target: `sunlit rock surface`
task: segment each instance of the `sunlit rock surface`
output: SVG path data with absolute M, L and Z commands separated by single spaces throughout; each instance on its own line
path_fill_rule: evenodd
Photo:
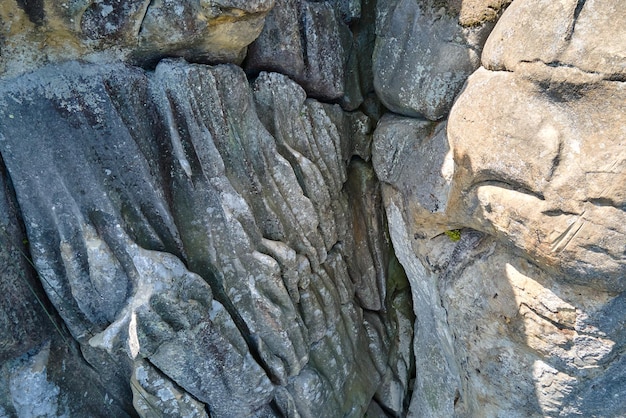
M 481 67 L 468 78 L 446 121 L 436 122 L 385 114 L 374 134 L 373 159 L 383 190 L 390 231 L 396 253 L 411 282 L 416 317 L 415 348 L 417 374 L 409 416 L 620 416 L 625 412 L 624 357 L 626 238 L 623 191 L 626 156 L 624 152 L 626 101 L 622 70 L 625 63 L 622 44 L 607 40 L 608 29 L 626 17 L 612 2 L 549 2 L 517 0 L 505 11 L 486 43 Z M 614 37 L 621 40 L 625 31 L 616 29 Z
M 381 417 L 462 417 L 621 416 L 626 414 L 625 202 L 625 9 L 616 0 L 431 0 L 85 1 L 7 0 L 0 9 L 0 416 Z

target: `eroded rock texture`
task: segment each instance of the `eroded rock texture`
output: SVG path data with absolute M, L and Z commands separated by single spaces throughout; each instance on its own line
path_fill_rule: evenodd
M 176 415 L 188 410 L 195 416 L 241 416 L 362 414 L 377 391 L 384 406 L 401 412 L 408 387 L 412 322 L 407 287 L 389 280 L 389 253 L 379 191 L 372 168 L 360 158 L 349 164 L 355 151 L 369 159 L 370 121 L 363 113 L 347 114 L 338 107 L 309 100 L 299 86 L 282 75 L 262 73 L 251 88 L 242 70 L 234 66 L 191 65 L 181 61 L 162 61 L 152 74 L 120 64 L 95 66 L 71 63 L 35 72 L 3 84 L 1 152 L 11 176 L 28 235 L 32 256 L 48 295 L 87 360 L 103 380 L 132 388 L 136 411 L 149 417 L 153 408 Z M 121 408 L 129 404 L 128 393 L 110 399 Z
M 8 0 L 0 6 L 0 417 L 62 416 L 317 417 L 452 417 L 621 416 L 626 414 L 625 256 L 626 10 L 616 0 L 333 0 L 37 1 Z
M 626 23 L 626 13 L 613 2 L 516 0 L 503 14 L 487 40 L 482 55 L 482 65 L 467 80 L 446 121 L 436 122 L 386 114 L 376 128 L 373 150 L 376 171 L 383 185 L 383 194 L 395 250 L 411 281 L 416 316 L 415 345 L 417 376 L 409 414 L 416 416 L 621 416 L 626 411 L 624 377 L 624 297 L 626 254 L 624 187 L 626 93 L 623 74 L 626 58 L 623 39 L 623 29 L 608 34 L 617 22 Z M 402 100 L 400 92 L 393 99 Z
M 79 58 L 96 62 L 116 60 L 125 60 L 144 65 L 154 65 L 159 59 L 169 56 L 180 56 L 196 62 L 241 62 L 245 56 L 246 48 L 259 34 L 263 28 L 265 15 L 274 7 L 274 0 L 256 0 L 252 1 L 230 0 L 203 1 L 199 0 L 72 0 L 65 1 L 46 0 L 6 0 L 0 6 L 0 24 L 2 28 L 0 71 L 15 74 L 53 62 Z
M 344 109 L 355 110 L 364 102 L 375 102 L 371 60 L 375 39 L 374 27 L 375 19 L 375 0 L 346 0 L 324 1 L 294 0 L 278 0 L 266 19 L 266 23 L 259 37 L 250 46 L 244 67 L 249 74 L 255 75 L 262 71 L 273 71 L 285 74 L 300 84 L 310 97 L 341 102 Z
M 382 0 L 377 2 L 376 45 L 373 56 L 373 73 L 376 92 L 387 108 L 396 113 L 438 120 L 447 115 L 454 100 L 466 79 L 480 64 L 480 55 L 484 43 L 502 9 L 509 4 L 511 0 L 468 0 L 446 1 Z

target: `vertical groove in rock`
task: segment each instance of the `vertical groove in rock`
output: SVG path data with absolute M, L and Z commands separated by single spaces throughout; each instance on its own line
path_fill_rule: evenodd
M 0 3 L 0 226 L 7 231 L 0 248 L 0 331 L 0 416 L 157 416 L 232 417 L 559 415 L 612 416 L 626 410 L 624 334 L 626 158 L 624 150 L 625 9 L 615 0 L 422 0 L 339 0 L 91 1 L 16 0 Z M 34 293 L 54 318 L 47 318 Z
M 404 399 L 408 381 L 392 377 L 405 374 L 387 356 L 391 349 L 388 339 L 411 327 L 407 323 L 385 315 L 387 244 L 373 170 L 365 162 L 357 162 L 347 189 L 348 163 L 355 152 L 368 158 L 369 124 L 365 115 L 344 113 L 340 107 L 306 99 L 299 86 L 277 75 L 268 75 L 274 84 L 257 84 L 254 96 L 242 70 L 228 65 L 214 67 L 188 64 L 182 61 L 164 61 L 150 74 L 119 64 L 102 67 L 73 63 L 52 67 L 2 85 L 5 99 L 1 104 L 2 116 L 10 122 L 2 126 L 0 148 L 11 173 L 20 179 L 15 186 L 38 269 L 50 277 L 49 293 L 89 363 L 109 385 L 125 377 L 130 381 L 137 410 L 188 408 L 181 403 L 153 397 L 161 390 L 191 401 L 188 406 L 201 415 L 204 403 L 212 416 L 245 415 L 295 411 L 303 417 L 337 412 L 360 416 L 382 383 L 388 396 Z M 285 108 L 294 97 L 301 102 L 290 126 L 284 119 L 267 131 L 254 111 L 265 107 L 264 118 Z M 31 108 L 40 109 L 41 119 L 25 138 L 16 134 Z M 34 140 L 48 147 L 34 172 L 32 156 L 25 151 Z M 158 383 L 141 364 L 150 364 L 171 383 Z M 358 212 L 350 212 L 348 201 L 358 202 Z M 264 101 L 276 93 L 280 95 L 274 103 Z

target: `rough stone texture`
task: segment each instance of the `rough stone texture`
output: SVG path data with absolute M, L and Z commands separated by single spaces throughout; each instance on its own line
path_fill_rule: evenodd
M 133 392 L 133 405 L 138 414 L 143 417 L 148 417 L 160 414 L 167 416 L 175 416 L 195 418 L 206 418 L 208 415 L 203 404 L 192 397 L 189 394 L 182 391 L 165 376 L 145 361 L 138 361 L 135 365 L 134 373 L 131 379 L 131 388 Z
M 351 34 L 330 2 L 310 2 L 303 0 L 280 0 L 268 16 L 267 23 L 258 39 L 251 45 L 246 64 L 247 72 L 256 73 L 262 70 L 279 72 L 288 75 L 304 87 L 312 96 L 327 100 L 338 99 L 344 95 L 344 80 L 346 68 L 344 45 L 351 45 Z
M 0 347 L 0 358 L 3 362 L 7 359 L 14 357 L 31 349 L 47 337 L 48 327 L 42 325 L 46 320 L 45 311 L 38 304 L 37 297 L 43 297 L 44 293 L 36 278 L 35 272 L 28 263 L 26 256 L 25 234 L 20 223 L 19 209 L 9 180 L 6 175 L 6 171 L 2 161 L 0 176 L 0 257 L 2 268 L 2 276 L 7 279 L 0 281 L 0 333 L 3 337 Z M 33 331 L 40 327 L 44 329 L 38 337 Z
M 617 381 L 623 376 L 622 354 L 625 346 L 623 296 L 565 282 L 549 274 L 528 260 L 511 253 L 510 248 L 481 233 L 465 229 L 461 233 L 461 240 L 456 244 L 443 234 L 428 240 L 406 235 L 411 229 L 402 213 L 402 196 L 392 189 L 385 189 L 391 233 L 397 253 L 411 279 L 416 319 L 415 350 L 417 374 L 409 416 L 608 416 L 619 416 L 624 410 L 624 386 Z
M 368 93 L 373 92 L 371 81 L 371 59 L 374 30 L 374 4 L 367 0 L 362 7 L 360 1 L 351 0 L 337 1 L 277 0 L 275 8 L 267 15 L 265 27 L 255 42 L 250 45 L 244 67 L 249 74 L 255 76 L 262 71 L 272 71 L 285 74 L 300 84 L 309 96 L 324 100 L 340 101 L 344 109 L 355 110 L 361 105 Z
M 247 46 L 256 39 L 263 28 L 265 15 L 274 5 L 274 0 L 243 1 L 239 0 L 224 0 L 207 2 L 195 0 L 174 1 L 164 0 L 150 2 L 137 33 L 138 43 L 137 60 L 153 60 L 168 56 L 181 56 L 196 62 L 232 62 L 241 63 L 245 55 Z
M 105 381 L 93 371 L 84 360 L 43 291 L 41 282 L 46 278 L 37 275 L 30 264 L 27 242 L 12 185 L 3 164 L 0 171 L 0 261 L 2 276 L 0 283 L 0 410 L 0 416 L 86 416 L 97 410 L 107 415 L 123 417 L 127 415 L 130 400 L 120 395 L 120 388 Z M 79 379 L 68 379 L 67 370 L 72 370 Z
M 480 54 L 484 43 L 501 9 L 507 5 L 509 1 L 444 1 L 384 0 L 377 3 L 376 42 L 373 59 L 374 86 L 379 97 L 386 107 L 394 112 L 409 116 L 419 116 L 434 120 L 442 119 L 448 113 L 456 96 L 467 78 L 480 64 Z
M 471 77 L 450 118 L 448 132 L 457 163 L 452 199 L 457 199 L 470 219 L 464 221 L 467 225 L 484 230 L 511 242 L 535 261 L 572 281 L 616 292 L 624 291 L 626 232 L 623 221 L 626 198 L 623 186 L 626 182 L 626 155 L 624 149 L 626 134 L 626 88 L 623 83 L 597 81 L 597 76 L 583 74 L 578 69 L 547 68 L 540 64 L 528 65 L 541 68 L 537 73 L 490 73 L 482 69 Z M 572 84 L 554 83 L 553 78 L 565 77 Z M 529 82 L 526 77 L 537 77 L 536 74 L 547 75 Z
M 0 3 L 0 227 L 0 317 L 0 416 L 389 417 L 451 417 L 620 416 L 626 414 L 625 196 L 625 11 L 616 0 L 362 0 L 213 0 L 91 1 L 10 0 Z
M 245 56 L 246 48 L 262 31 L 265 16 L 274 6 L 274 0 L 241 1 L 237 0 L 204 1 L 196 0 L 173 1 L 169 0 L 86 0 L 70 1 L 42 0 L 38 1 L 6 0 L 0 6 L 0 49 L 0 74 L 14 75 L 39 67 L 48 63 L 80 58 L 89 61 L 98 62 L 122 59 L 143 65 L 155 65 L 160 58 L 171 56 L 180 56 L 196 62 L 241 62 Z
M 333 416 L 361 416 L 374 396 L 380 404 L 401 413 L 409 389 L 411 325 L 408 290 L 399 273 L 388 271 L 390 246 L 385 231 L 380 191 L 369 160 L 371 126 L 367 116 L 308 99 L 300 86 L 279 74 L 262 73 L 251 89 L 242 70 L 234 66 L 191 65 L 181 61 L 162 61 L 153 73 L 118 64 L 96 66 L 76 63 L 53 66 L 2 83 L 0 149 L 15 188 L 37 272 L 46 277 L 43 287 L 88 361 L 106 383 L 120 390 L 114 399 L 128 409 L 129 399 L 143 417 L 158 413 L 222 416 Z M 13 405 L 20 400 L 11 392 Z M 32 154 L 35 144 L 42 152 Z
M 607 79 L 624 81 L 626 77 L 626 33 L 623 29 L 623 24 L 626 20 L 626 11 L 619 2 L 608 0 L 568 0 L 556 2 L 544 0 L 525 0 L 514 2 L 504 16 L 502 22 L 496 26 L 486 45 L 482 61 L 486 69 L 516 71 L 518 66 L 527 63 L 540 62 L 552 66 L 574 67 L 585 72 L 590 72 Z M 544 34 L 541 36 L 528 36 L 528 32 Z
M 426 120 L 386 115 L 377 126 L 372 149 L 375 169 L 383 184 L 382 190 L 393 244 L 411 282 L 416 319 L 415 332 L 416 379 L 409 416 L 621 416 L 626 411 L 623 360 L 626 347 L 624 297 L 626 271 L 623 188 L 626 157 L 624 151 L 626 100 L 621 69 L 625 62 L 621 43 L 612 43 L 605 29 L 625 20 L 612 2 L 547 2 L 519 0 L 506 10 L 487 42 L 482 59 L 485 66 L 469 77 L 446 122 L 434 123 Z M 588 55 L 575 57 L 573 51 L 582 51 L 606 44 Z M 625 31 L 616 29 L 611 38 L 621 39 Z

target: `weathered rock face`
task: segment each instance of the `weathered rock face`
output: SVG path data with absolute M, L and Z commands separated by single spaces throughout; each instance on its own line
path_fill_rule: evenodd
M 417 377 L 409 413 L 416 416 L 616 416 L 626 412 L 624 385 L 617 382 L 624 377 L 624 298 L 626 263 L 626 238 L 623 189 L 626 158 L 624 151 L 626 102 L 623 69 L 626 62 L 622 41 L 618 46 L 606 37 L 614 22 L 626 22 L 626 15 L 611 2 L 550 2 L 517 0 L 506 10 L 488 39 L 481 59 L 485 66 L 469 77 L 446 122 L 438 122 L 386 115 L 375 131 L 373 159 L 378 177 L 384 182 L 383 193 L 394 248 L 411 281 L 416 317 L 415 344 Z M 618 40 L 625 31 L 615 30 Z
M 483 65 L 490 70 L 504 70 L 515 71 L 519 65 L 538 61 L 548 65 L 566 68 L 571 67 L 590 73 L 599 74 L 605 78 L 623 81 L 626 73 L 626 50 L 624 46 L 626 42 L 626 35 L 621 25 L 625 18 L 625 12 L 619 3 L 609 0 L 589 1 L 568 0 L 560 2 L 538 1 L 516 1 L 496 28 L 485 47 L 485 53 L 482 58 Z M 543 37 L 527 36 L 530 30 L 544 33 Z M 568 81 L 574 74 L 565 75 Z
M 172 1 L 168 0 L 82 0 L 62 2 L 51 0 L 28 1 L 20 0 L 9 0 L 0 5 L 1 46 L 0 73 L 16 74 L 48 63 L 78 58 L 99 62 L 103 59 L 120 59 L 142 64 L 155 64 L 159 59 L 169 56 L 180 56 L 196 62 L 241 62 L 245 56 L 246 48 L 262 31 L 265 16 L 274 6 L 273 0 L 240 1 L 236 0 L 203 1 L 197 0 Z
M 356 110 L 373 91 L 371 71 L 371 58 L 374 40 L 375 2 L 368 0 L 364 0 L 362 7 L 360 1 L 351 0 L 335 1 L 278 0 L 275 7 L 267 16 L 265 27 L 256 41 L 250 45 L 244 67 L 249 74 L 256 75 L 261 71 L 273 71 L 285 74 L 300 84 L 309 96 L 324 100 L 339 101 L 345 109 Z
M 466 213 L 471 219 L 467 224 L 508 240 L 540 264 L 572 281 L 616 292 L 626 290 L 624 255 L 626 240 L 624 225 L 625 194 L 622 185 L 626 184 L 626 157 L 624 153 L 626 88 L 623 83 L 598 80 L 595 75 L 587 76 L 578 69 L 553 69 L 537 63 L 529 72 L 496 73 L 480 70 L 471 77 L 450 118 L 448 132 L 458 165 L 454 182 Z M 569 86 L 552 82 L 551 78 L 564 76 L 572 82 Z M 505 89 L 509 92 L 506 96 L 496 93 Z
M 124 409 L 130 408 L 130 404 L 107 402 L 126 390 L 114 381 L 107 381 L 100 376 L 86 363 L 47 299 L 34 270 L 28 261 L 26 240 L 12 186 L 8 180 L 3 165 L 0 186 L 1 227 L 0 236 L 0 260 L 2 267 L 2 279 L 0 283 L 0 376 L 0 416 L 64 416 L 71 410 L 76 416 L 89 416 L 96 410 L 105 415 L 119 416 L 124 414 Z M 68 378 L 68 369 L 79 378 Z M 66 394 L 75 394 L 70 402 Z
M 24 416 L 359 417 L 435 417 L 620 416 L 626 414 L 626 262 L 625 195 L 626 11 L 616 0 L 425 0 L 264 0 L 40 1 L 8 0 L 0 6 L 0 417 Z
M 339 413 L 360 416 L 377 392 L 382 406 L 401 412 L 408 387 L 412 325 L 406 286 L 388 280 L 389 251 L 378 188 L 370 165 L 357 161 L 347 166 L 354 152 L 368 159 L 370 124 L 365 114 L 345 114 L 339 107 L 308 100 L 300 87 L 280 74 L 260 74 L 252 91 L 242 70 L 234 66 L 211 67 L 170 61 L 160 63 L 153 74 L 119 64 L 94 66 L 73 63 L 52 67 L 3 83 L 1 149 L 13 182 L 35 263 L 49 297 L 88 361 L 108 382 L 126 375 L 137 411 L 149 416 L 151 410 L 188 411 L 202 417 L 205 404 L 211 416 L 324 415 Z M 120 408 L 127 408 L 129 392 L 111 400 Z M 18 402 L 13 394 L 5 409 Z M 264 117 L 263 123 L 256 117 L 256 106 Z M 42 152 L 30 152 L 36 144 Z M 393 305 L 393 315 L 384 313 Z
M 418 116 L 437 121 L 446 115 L 467 77 L 479 66 L 481 49 L 502 8 L 511 2 L 505 0 L 451 1 L 382 0 L 377 3 L 377 35 L 373 61 L 374 83 L 377 93 L 385 106 L 394 112 L 409 116 Z
M 348 49 L 352 46 L 351 33 L 330 2 L 286 1 L 279 1 L 268 17 L 268 22 L 260 36 L 251 46 L 246 67 L 249 72 L 257 73 L 262 70 L 272 70 L 288 75 L 305 87 L 313 96 L 328 100 L 337 99 L 343 96 L 346 67 L 345 59 Z

